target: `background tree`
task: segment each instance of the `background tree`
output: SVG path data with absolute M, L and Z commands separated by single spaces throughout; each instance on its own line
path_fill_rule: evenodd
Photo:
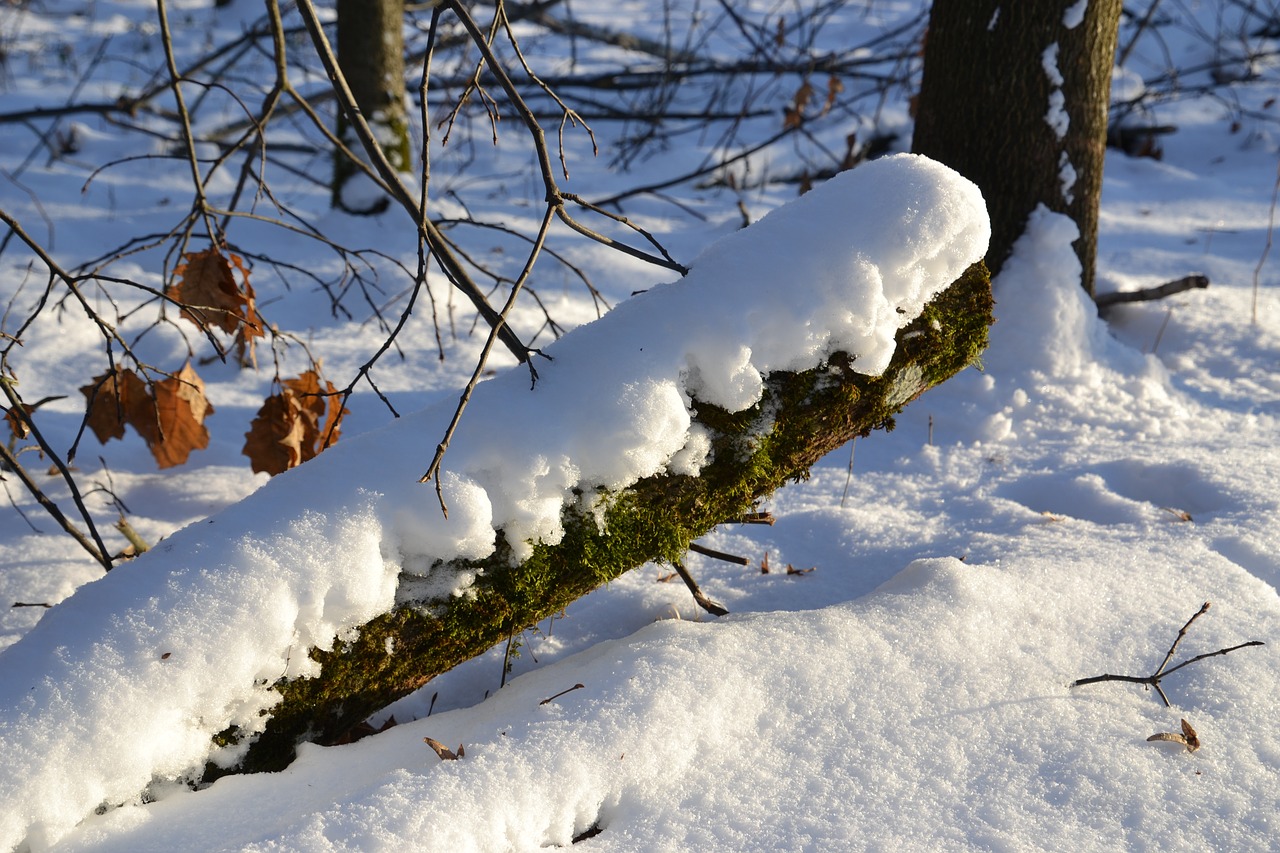
M 992 0 L 935 0 L 930 15 L 912 149 L 945 163 L 980 185 L 985 195 L 994 230 L 987 264 L 997 273 L 1037 204 L 1070 216 L 1081 233 L 1074 246 L 1083 268 L 1082 285 L 1093 296 L 1099 201 L 1106 143 L 1111 77 L 1122 5 L 1120 0 L 1024 0 L 1013 4 Z
M 412 169 L 409 123 L 406 108 L 404 21 L 404 0 L 337 0 L 337 52 L 339 64 L 362 114 L 378 136 L 388 162 L 398 171 L 407 172 Z M 357 213 L 384 208 L 388 201 L 380 197 L 376 201 L 343 195 L 343 191 L 356 171 L 343 155 L 335 157 L 334 204 Z M 360 146 L 349 128 L 343 112 L 338 113 L 338 135 L 354 151 Z

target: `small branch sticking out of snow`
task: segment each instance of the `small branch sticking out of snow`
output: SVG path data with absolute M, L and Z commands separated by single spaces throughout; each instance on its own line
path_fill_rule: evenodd
M 1193 274 L 1161 285 L 1136 291 L 1099 294 L 1095 298 L 1095 302 L 1100 310 L 1116 304 L 1158 300 L 1191 289 L 1201 289 L 1209 287 L 1209 278 L 1201 274 Z
M 730 554 L 705 547 L 696 543 L 690 543 L 689 550 L 698 554 L 738 565 L 745 566 L 749 565 L 749 559 L 745 557 Z
M 728 615 L 729 611 L 722 605 L 711 599 L 703 593 L 693 577 L 681 563 L 675 562 L 673 566 L 690 591 L 698 605 L 711 614 L 718 616 Z
M 1167 707 L 1171 707 L 1171 703 L 1159 683 L 1164 677 L 1190 664 L 1207 658 L 1225 654 L 1245 647 L 1266 645 L 1261 641 L 1250 641 L 1212 652 L 1199 655 L 1189 659 L 1168 670 L 1165 669 L 1192 623 L 1210 609 L 1211 603 L 1206 601 L 1202 606 L 1182 627 L 1161 664 L 1152 675 L 1143 677 L 1105 674 L 1075 681 L 1069 686 L 1074 687 L 1107 681 L 1118 681 L 1142 684 L 1155 689 Z

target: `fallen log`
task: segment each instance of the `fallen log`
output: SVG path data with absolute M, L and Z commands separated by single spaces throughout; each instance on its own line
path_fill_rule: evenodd
M 926 390 L 974 362 L 985 347 L 993 306 L 986 267 L 979 262 L 931 302 L 921 316 L 898 332 L 896 352 L 888 369 L 876 378 L 856 373 L 848 356 L 838 353 L 818 368 L 796 373 L 778 372 L 767 377 L 765 397 L 751 409 L 734 413 L 694 401 L 695 422 L 712 431 L 712 460 L 697 476 L 660 474 L 642 480 L 612 496 L 602 524 L 571 506 L 564 511 L 565 536 L 557 545 L 536 544 L 530 558 L 511 566 L 510 547 L 500 535 L 498 548 L 486 559 L 460 562 L 455 568 L 479 573 L 470 595 L 408 601 L 361 627 L 357 639 L 310 653 L 321 669 L 319 677 L 282 681 L 275 686 L 283 697 L 237 769 L 249 772 L 279 770 L 290 763 L 301 740 L 336 744 L 369 715 L 441 674 L 554 613 L 622 573 L 650 561 L 673 563 L 682 560 L 692 540 L 751 511 L 755 503 L 789 481 L 800 481 L 821 456 L 874 429 L 892 429 L 893 415 Z

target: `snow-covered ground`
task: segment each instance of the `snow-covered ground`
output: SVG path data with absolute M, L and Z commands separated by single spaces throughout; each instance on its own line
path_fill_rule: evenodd
M 161 782 L 126 796 L 114 785 L 200 747 L 191 713 L 236 715 L 218 679 L 280 675 L 276 660 L 241 660 L 237 654 L 305 624 L 302 645 L 385 602 L 384 537 L 404 521 L 371 497 L 358 506 L 349 483 L 328 492 L 309 468 L 359 474 L 362 443 L 404 463 L 406 481 L 393 497 L 421 489 L 425 514 L 435 491 L 415 484 L 439 438 L 434 415 L 401 419 L 397 436 L 423 424 L 419 453 L 358 437 L 391 419 L 371 393 L 357 398 L 338 448 L 218 517 L 231 530 L 215 539 L 199 523 L 136 563 L 57 609 L 14 608 L 0 616 L 1 727 L 0 826 L 34 850 L 492 850 L 568 845 L 605 850 L 1271 849 L 1280 830 L 1280 731 L 1276 727 L 1280 617 L 1280 267 L 1267 250 L 1278 156 L 1268 91 L 1239 87 L 1235 102 L 1191 97 L 1161 105 L 1163 160 L 1109 156 L 1099 251 L 1100 290 L 1133 290 L 1200 271 L 1212 285 L 1158 302 L 1113 308 L 1104 324 L 1079 289 L 1067 221 L 1038 214 L 996 285 L 998 323 L 983 362 L 910 405 L 896 426 L 835 453 L 766 503 L 775 525 L 722 527 L 703 544 L 752 559 L 746 569 L 691 555 L 688 567 L 732 615 L 706 617 L 662 567 L 645 566 L 575 604 L 561 617 L 526 631 L 504 687 L 502 647 L 447 674 L 385 712 L 399 725 L 347 747 L 308 747 L 285 773 L 223 779 L 199 792 Z M 237 454 L 270 377 L 208 365 L 212 444 L 184 467 L 160 473 L 139 438 L 80 449 L 84 481 L 110 487 L 151 542 L 222 509 L 263 485 Z M 161 197 L 185 207 L 180 172 L 139 188 L 145 168 L 77 196 L 89 163 L 127 153 L 109 127 L 81 118 L 81 152 L 0 180 L 0 205 L 69 260 L 82 261 L 163 220 Z M 39 532 L 13 511 L 0 520 L 0 601 L 55 603 L 102 573 L 8 477 L 8 492 Z M 428 321 L 415 317 L 405 362 L 377 376 L 401 412 L 451 405 L 479 347 L 462 322 L 440 363 Z M 75 391 L 97 372 L 94 331 L 50 312 L 12 356 L 26 399 Z M 329 375 L 344 383 L 383 336 L 376 324 L 333 320 L 310 292 L 275 295 L 271 318 L 309 336 Z M 168 583 L 127 577 L 147 564 L 163 572 L 212 552 L 229 572 L 208 587 L 205 617 L 165 622 Z M 733 195 L 697 197 L 712 219 L 699 225 L 658 204 L 639 208 L 682 260 L 741 222 Z M 1073 679 L 1105 673 L 1149 675 L 1205 600 L 1214 605 L 1189 628 L 1172 663 L 1253 639 L 1268 643 L 1192 664 L 1161 682 L 1174 707 L 1141 686 L 1112 682 L 1071 689 Z M 670 276 L 589 248 L 576 251 L 611 303 Z M 315 207 L 315 219 L 414 263 L 397 219 L 351 220 Z M 31 60 L 7 72 L 0 110 L 34 104 L 57 74 Z M 62 645 L 64 684 L 44 682 L 40 717 L 27 716 L 17 679 Z M 566 326 L 595 316 L 590 296 L 551 275 L 539 294 Z M 80 396 L 46 407 L 55 447 L 68 447 L 79 423 Z M 152 5 L 107 4 L 75 26 L 129 29 Z M 217 635 L 239 602 L 269 616 L 256 636 Z M 0 164 L 12 175 L 32 144 L 31 132 L 3 126 Z M 0 25 L 16 44 L 60 20 L 35 11 Z M 1197 730 L 1200 749 L 1146 739 L 1185 720 Z M 13 249 L 0 259 L 0 284 L 8 298 L 25 279 Z M 136 671 L 118 643 L 94 659 L 95 637 L 133 638 Z M 167 665 L 186 674 L 176 690 L 147 699 Z M 441 761 L 422 738 L 466 748 L 461 761 Z M 100 815 L 75 810 L 95 789 L 112 792 Z M 787 193 L 748 195 L 754 219 Z M 704 303 L 707 328 L 742 307 Z M 120 610 L 72 609 L 119 594 Z M 577 183 L 618 179 L 585 164 Z M 526 306 L 516 325 L 536 329 L 541 314 Z M 159 271 L 139 264 L 130 274 L 158 282 Z M 291 481 L 316 497 L 307 514 Z M 487 420 L 462 423 L 481 442 Z

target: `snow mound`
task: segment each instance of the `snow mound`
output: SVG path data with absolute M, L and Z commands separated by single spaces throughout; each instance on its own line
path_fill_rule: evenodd
M 535 540 L 558 542 L 562 507 L 595 489 L 617 489 L 672 466 L 695 472 L 706 452 L 706 437 L 691 430 L 689 407 L 692 396 L 736 411 L 757 402 L 768 372 L 811 368 L 835 351 L 849 352 L 869 375 L 884 371 L 894 351 L 894 333 L 986 251 L 989 227 L 981 194 L 971 183 L 928 159 L 903 154 L 868 164 L 831 181 L 708 249 L 685 279 L 656 287 L 551 346 L 534 389 L 518 369 L 478 387 L 446 460 L 442 484 L 452 512 L 444 518 L 432 489 L 416 483 L 454 408 L 450 402 L 336 447 L 208 521 L 188 527 L 130 565 L 82 587 L 0 658 L 0 848 L 53 844 L 99 805 L 126 802 L 152 783 L 199 771 L 206 760 L 235 761 L 235 751 L 214 751 L 211 736 L 234 724 L 252 733 L 275 702 L 274 681 L 312 673 L 307 654 L 392 606 L 400 571 L 426 572 L 435 561 L 489 553 L 499 528 L 519 550 Z M 431 578 L 440 594 L 458 591 L 467 578 Z
M 416 720 L 346 748 L 306 748 L 285 774 L 226 778 L 203 792 L 175 796 L 145 809 L 121 809 L 84 825 L 63 845 L 87 853 L 166 853 L 179 849 L 312 852 L 402 849 L 482 853 L 564 847 L 593 826 L 601 832 L 586 850 L 818 850 L 1063 849 L 1107 852 L 1137 829 L 1167 849 L 1255 849 L 1267 839 L 1278 782 L 1267 695 L 1278 679 L 1265 654 L 1242 653 L 1213 671 L 1177 681 L 1175 696 L 1193 703 L 1172 713 L 1144 691 L 1114 685 L 1072 690 L 1070 681 L 1133 655 L 1158 655 L 1178 626 L 1153 617 L 1152 607 L 1178 611 L 1206 576 L 1171 581 L 1155 596 L 1132 595 L 1131 575 L 1149 560 L 1146 544 L 1093 541 L 1060 556 L 1020 551 L 1014 567 L 929 558 L 914 561 L 872 593 L 853 601 L 813 610 L 736 615 L 709 623 L 666 620 L 515 679 L 480 705 Z M 1247 613 L 1275 626 L 1280 610 L 1264 586 L 1244 578 L 1218 587 L 1220 614 L 1196 632 L 1223 630 Z M 1145 742 L 1147 734 L 1176 725 L 1189 712 L 1209 746 L 1196 756 Z M 441 762 L 422 738 L 466 746 L 463 760 Z M 1088 632 L 1076 630 L 1083 613 L 1091 620 Z

